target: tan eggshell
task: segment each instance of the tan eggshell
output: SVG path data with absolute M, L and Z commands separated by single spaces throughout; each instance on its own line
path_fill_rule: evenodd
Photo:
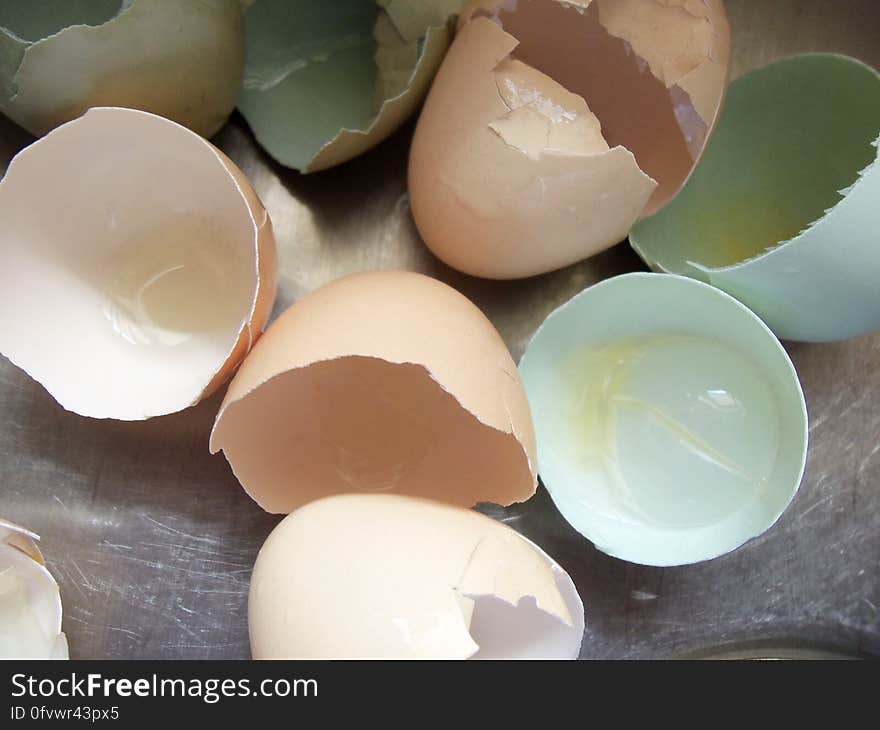
M 488 19 L 478 18 L 462 27 L 439 71 L 420 118 L 412 145 L 409 167 L 409 189 L 413 215 L 421 235 L 433 252 L 448 264 L 469 274 L 491 278 L 516 278 L 558 268 L 597 252 L 611 243 L 623 238 L 654 190 L 655 183 L 640 171 L 631 153 L 621 147 L 585 157 L 580 145 L 569 153 L 542 154 L 541 138 L 548 138 L 552 122 L 537 110 L 531 115 L 531 126 L 524 134 L 535 140 L 528 155 L 519 146 L 522 142 L 499 132 L 498 123 L 508 118 L 512 111 L 499 93 L 495 70 L 517 45 L 516 40 Z M 547 77 L 543 77 L 543 94 L 558 104 L 564 89 Z
M 13 30 L 0 30 L 0 46 L 8 60 L 0 63 L 0 110 L 35 135 L 40 135 L 96 106 L 126 106 L 166 116 L 207 137 L 219 131 L 233 109 L 241 82 L 244 63 L 244 42 L 240 4 L 234 0 L 128 0 L 105 22 L 96 24 L 74 23 L 42 38 L 18 39 Z M 46 8 L 47 18 L 53 17 L 53 10 Z M 72 21 L 78 13 L 65 13 Z M 18 64 L 10 61 L 19 55 Z
M 472 275 L 502 279 L 524 277 L 559 268 L 594 254 L 624 239 L 638 217 L 651 214 L 670 200 L 690 174 L 715 123 L 723 97 L 729 66 L 729 29 L 721 0 L 695 4 L 682 0 L 641 0 L 565 2 L 554 0 L 523 0 L 514 4 L 496 0 L 471 3 L 461 15 L 458 34 L 439 71 L 419 119 L 410 155 L 409 186 L 414 220 L 428 247 L 447 264 Z
M 0 312 L 0 351 L 42 384 L 64 408 L 86 416 L 136 420 L 178 411 L 200 400 L 228 378 L 265 327 L 276 292 L 276 257 L 271 221 L 246 179 L 228 158 L 194 132 L 161 117 L 131 109 L 97 108 L 58 128 L 17 155 L 0 185 L 0 213 L 4 221 L 0 247 L 5 264 L 0 269 L 0 283 L 9 298 Z
M 502 0 L 475 0 L 461 13 L 460 24 L 479 15 L 488 15 L 520 41 L 514 54 L 584 97 L 595 113 L 611 146 L 621 145 L 633 153 L 641 169 L 659 183 L 641 214 L 643 218 L 653 214 L 671 200 L 692 172 L 718 119 L 729 76 L 730 30 L 722 0 L 521 0 L 512 6 Z
M 668 89 L 676 85 L 687 93 L 697 113 L 706 125 L 713 126 L 719 114 L 723 92 L 728 80 L 731 45 L 729 26 L 722 0 L 667 0 L 663 2 L 647 2 L 643 0 L 596 0 L 599 8 L 600 21 L 610 34 L 629 43 L 635 53 L 648 63 L 652 74 L 663 82 Z M 663 28 L 663 33 L 658 33 L 657 28 Z
M 222 368 L 217 372 L 202 394 L 202 398 L 206 397 L 228 380 L 250 350 L 267 325 L 273 308 L 277 291 L 278 265 L 277 251 L 272 224 L 267 211 L 244 173 L 219 148 L 213 148 L 218 157 L 235 182 L 248 207 L 256 226 L 256 249 L 258 272 L 256 297 L 248 325 L 242 328 L 237 342 Z
M 252 654 L 255 659 L 306 658 L 577 658 L 583 634 L 583 606 L 568 575 L 539 548 L 508 527 L 474 511 L 399 495 L 344 495 L 318 500 L 296 511 L 278 525 L 264 544 L 255 564 L 249 598 L 249 623 Z
M 474 305 L 450 286 L 411 272 L 369 272 L 341 278 L 303 297 L 273 322 L 232 381 L 215 422 L 210 445 L 212 453 L 222 449 L 245 490 L 267 511 L 283 514 L 320 497 L 351 491 L 396 491 L 467 506 L 483 500 L 505 504 L 527 500 L 536 488 L 534 435 L 529 408 L 515 364 L 495 328 Z
M 3 631 L 9 627 L 0 620 L 0 659 L 68 659 L 69 655 L 66 636 L 62 631 L 62 608 L 60 592 L 57 583 L 46 567 L 38 545 L 39 537 L 34 533 L 0 517 L 0 583 L 6 582 L 0 588 L 0 613 L 4 614 L 0 619 L 8 619 L 11 613 L 14 629 L 6 636 Z M 6 591 L 20 586 L 23 592 L 18 602 Z M 19 610 L 24 614 L 24 626 L 16 622 L 16 618 L 20 618 Z M 23 628 L 29 631 L 23 635 L 19 631 Z

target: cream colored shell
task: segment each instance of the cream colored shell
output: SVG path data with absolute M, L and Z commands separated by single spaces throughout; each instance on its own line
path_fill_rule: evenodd
M 253 658 L 577 658 L 583 632 L 583 606 L 569 577 L 552 559 L 512 529 L 474 511 L 410 497 L 391 495 L 344 495 L 318 500 L 296 511 L 279 524 L 262 547 L 254 569 L 249 600 L 249 624 Z

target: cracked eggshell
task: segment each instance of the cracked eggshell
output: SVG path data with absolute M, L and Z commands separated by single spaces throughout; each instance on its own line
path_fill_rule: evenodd
M 583 605 L 569 576 L 542 550 L 506 526 L 474 511 L 426 500 L 395 495 L 341 495 L 316 501 L 287 516 L 273 531 L 259 553 L 253 573 L 249 597 L 249 623 L 252 654 L 255 659 L 330 658 L 540 658 L 573 659 L 578 656 L 584 629 Z
M 0 659 L 68 659 L 67 640 L 62 630 L 62 606 L 58 585 L 45 566 L 37 542 L 39 538 L 36 534 L 0 518 Z
M 244 68 L 244 39 L 241 9 L 237 0 L 57 0 L 36 2 L 3 3 L 0 9 L 0 110 L 38 137 L 95 106 L 117 106 L 141 109 L 170 118 L 208 138 L 219 130 L 234 107 Z
M 0 518 L 0 544 L 9 545 L 16 548 L 27 555 L 40 564 L 44 564 L 43 557 L 38 545 L 39 536 L 35 533 L 4 519 Z
M 64 408 L 85 416 L 134 420 L 175 412 L 199 401 L 227 379 L 261 333 L 270 313 L 276 289 L 276 255 L 271 223 L 256 194 L 232 162 L 200 136 L 164 118 L 131 109 L 95 108 L 24 149 L 13 159 L 0 186 L 0 214 L 4 222 L 0 243 L 4 265 L 0 269 L 0 285 L 8 298 L 0 311 L 0 351 L 44 386 Z
M 443 62 L 420 115 L 410 154 L 409 187 L 414 220 L 426 244 L 442 261 L 468 274 L 497 279 L 524 277 L 560 268 L 596 253 L 625 238 L 634 221 L 668 202 L 689 175 L 711 130 L 723 98 L 729 63 L 729 29 L 721 2 L 631 0 L 562 3 L 555 0 L 525 0 L 514 4 L 490 0 L 471 4 L 461 14 L 458 33 Z
M 329 3 L 312 0 L 255 0 L 246 11 L 245 19 L 248 54 L 244 82 L 238 105 L 260 144 L 279 162 L 304 172 L 323 170 L 346 161 L 378 144 L 405 122 L 421 102 L 453 36 L 448 18 L 459 11 L 463 0 L 379 0 L 375 3 L 357 0 Z
M 530 341 L 519 367 L 534 411 L 541 479 L 564 518 L 602 552 L 635 563 L 659 566 L 681 565 L 711 559 L 731 551 L 770 528 L 795 496 L 804 472 L 808 438 L 808 415 L 797 373 L 781 344 L 755 314 L 721 290 L 686 277 L 648 273 L 634 273 L 610 278 L 583 291 L 549 315 Z
M 232 381 L 214 424 L 210 445 L 212 453 L 223 450 L 241 484 L 260 506 L 272 513 L 287 513 L 308 502 L 336 493 L 394 491 L 467 506 L 484 501 L 507 505 L 528 499 L 536 489 L 534 438 L 529 408 L 515 364 L 495 328 L 469 300 L 447 285 L 416 273 L 395 271 L 354 274 L 329 283 L 296 302 L 270 326 Z
M 876 273 L 880 265 L 878 200 L 880 196 L 880 164 L 877 159 L 880 130 L 880 74 L 857 60 L 832 54 L 811 54 L 783 60 L 742 76 L 731 84 L 726 110 L 696 172 L 675 201 L 657 215 L 636 226 L 630 234 L 631 245 L 653 269 L 691 276 L 719 287 L 749 306 L 782 338 L 807 341 L 839 340 L 880 329 L 880 302 Z

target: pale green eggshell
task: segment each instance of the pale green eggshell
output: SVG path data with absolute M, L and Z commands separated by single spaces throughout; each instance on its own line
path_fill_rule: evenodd
M 208 138 L 220 129 L 234 107 L 245 61 L 241 7 L 238 0 L 43 0 L 36 2 L 1 1 L 0 6 L 0 108 L 8 117 L 38 136 L 96 106 L 130 107 L 165 116 Z
M 880 329 L 880 164 L 877 160 L 880 125 L 880 76 L 875 70 L 851 58 L 830 54 L 810 54 L 787 59 L 747 74 L 731 83 L 723 116 L 695 172 L 677 198 L 658 214 L 638 224 L 629 234 L 632 246 L 653 269 L 691 276 L 721 288 L 754 310 L 779 337 L 807 342 L 844 339 Z
M 261 145 L 280 163 L 308 173 L 343 163 L 381 142 L 411 116 L 422 100 L 450 42 L 449 13 L 460 8 L 461 0 L 425 0 L 408 5 L 394 0 L 336 0 L 331 4 L 320 0 L 254 0 L 245 14 L 247 57 L 244 84 L 237 104 Z
M 539 476 L 566 520 L 605 553 L 636 563 L 662 566 L 692 563 L 717 557 L 736 548 L 774 525 L 796 492 L 804 471 L 808 435 L 806 406 L 796 372 L 778 340 L 752 312 L 724 292 L 690 278 L 664 274 L 632 273 L 607 280 L 588 288 L 549 315 L 533 337 L 519 365 L 532 410 L 537 438 Z M 686 449 L 677 469 L 659 478 L 658 453 L 623 448 L 624 442 L 648 444 L 638 433 L 644 422 L 664 416 L 648 409 L 643 419 L 616 420 L 610 434 L 615 455 L 613 479 L 584 459 L 584 444 L 570 415 L 583 387 L 570 379 L 567 365 L 573 357 L 611 345 L 645 337 L 669 337 L 673 347 L 664 355 L 681 378 L 649 370 L 641 385 L 649 402 L 689 408 L 691 391 L 680 387 L 697 368 L 687 348 L 676 343 L 696 341 L 720 345 L 755 370 L 772 405 L 760 426 L 773 436 L 774 449 L 767 477 L 757 489 L 735 493 L 731 500 L 721 484 L 702 478 L 701 464 L 707 453 L 695 449 L 692 459 Z M 711 422 L 705 432 L 690 435 L 692 443 L 713 436 Z M 650 494 L 653 502 L 642 499 L 638 510 L 632 508 L 635 493 Z M 748 465 L 751 445 L 738 457 Z M 690 520 L 683 512 L 698 511 L 700 519 Z M 641 483 L 627 481 L 634 473 L 641 476 Z M 741 430 L 733 429 L 733 436 L 740 440 Z M 723 389 L 723 379 L 714 384 Z M 681 507 L 682 519 L 674 512 Z

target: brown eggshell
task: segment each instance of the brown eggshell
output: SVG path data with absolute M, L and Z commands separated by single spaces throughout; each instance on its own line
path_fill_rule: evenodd
M 210 442 L 212 453 L 222 449 L 245 490 L 267 511 L 283 514 L 320 497 L 352 491 L 393 491 L 469 506 L 481 501 L 508 504 L 529 499 L 536 487 L 534 434 L 528 405 L 516 367 L 495 328 L 471 302 L 447 285 L 411 272 L 368 272 L 338 279 L 300 299 L 272 324 L 233 378 L 216 420 Z
M 713 128 L 723 97 L 729 66 L 729 30 L 721 0 L 694 3 L 689 0 L 580 0 L 526 0 L 513 4 L 495 0 L 472 3 L 461 15 L 458 34 L 439 71 L 420 118 L 411 149 L 409 183 L 413 215 L 421 235 L 431 250 L 448 264 L 467 273 L 490 278 L 514 278 L 546 272 L 588 257 L 623 239 L 639 217 L 652 214 L 672 198 L 690 174 Z
M 9 299 L 0 312 L 0 351 L 36 379 L 67 409 L 86 416 L 136 420 L 182 410 L 211 392 L 231 374 L 265 327 L 275 294 L 276 276 L 275 243 L 268 215 L 243 174 L 215 147 L 184 127 L 151 113 L 121 108 L 94 108 L 78 119 L 61 126 L 18 154 L 0 185 L 0 214 L 4 221 L 0 246 L 5 264 L 0 269 L 0 282 Z

